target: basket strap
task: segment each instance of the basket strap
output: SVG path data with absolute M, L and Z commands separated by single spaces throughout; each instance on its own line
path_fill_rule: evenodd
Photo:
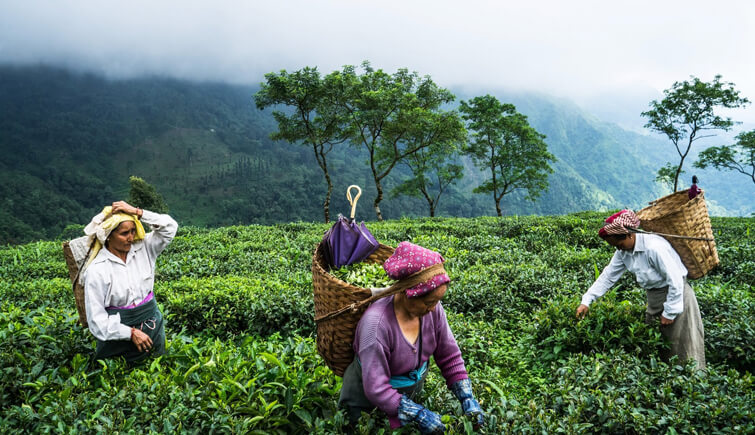
M 431 279 L 433 277 L 446 272 L 441 262 L 420 271 L 404 279 L 398 281 L 389 287 L 386 291 L 381 293 L 343 307 L 334 311 L 315 318 L 316 323 L 333 318 L 346 312 L 353 312 L 365 305 L 370 304 L 376 300 L 395 294 Z
M 688 236 L 669 234 L 654 232 L 645 231 L 637 228 L 632 228 L 624 227 L 628 230 L 632 232 L 646 234 L 651 234 L 658 235 L 666 237 L 670 237 L 684 239 L 696 240 L 705 241 L 715 241 L 711 238 Z

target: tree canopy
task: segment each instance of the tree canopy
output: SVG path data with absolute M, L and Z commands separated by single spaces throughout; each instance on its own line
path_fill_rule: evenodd
M 306 67 L 290 74 L 283 70 L 278 73 L 269 73 L 265 75 L 266 81 L 261 84 L 261 88 L 254 97 L 257 108 L 262 109 L 275 105 L 285 105 L 293 108 L 293 112 L 288 114 L 278 110 L 273 111 L 273 115 L 278 124 L 278 131 L 271 134 L 272 140 L 281 140 L 311 146 L 317 162 L 321 169 L 327 184 L 327 192 L 323 205 L 324 221 L 329 222 L 330 201 L 333 185 L 328 168 L 327 157 L 333 146 L 344 142 L 349 137 L 349 130 L 343 113 L 335 100 L 333 78 L 323 80 L 316 67 Z
M 463 133 L 463 123 L 455 121 L 454 115 L 442 110 L 442 105 L 452 102 L 455 97 L 451 92 L 438 86 L 429 76 L 421 76 L 416 72 L 400 69 L 392 74 L 371 67 L 370 62 L 363 62 L 361 75 L 354 66 L 345 66 L 341 72 L 334 72 L 330 77 L 341 84 L 340 105 L 349 116 L 351 129 L 351 144 L 366 149 L 368 156 L 368 161 L 377 192 L 373 205 L 379 221 L 383 219 L 380 203 L 384 197 L 383 181 L 402 160 L 434 145 L 457 141 Z
M 716 147 L 710 147 L 699 154 L 698 161 L 694 163 L 694 167 L 703 168 L 710 166 L 720 169 L 734 170 L 750 177 L 755 184 L 755 130 L 747 132 L 742 132 L 736 136 L 737 142 L 731 145 Z
M 514 105 L 501 103 L 498 99 L 490 95 L 472 98 L 469 102 L 462 101 L 460 109 L 468 123 L 468 128 L 472 133 L 472 138 L 466 150 L 478 167 L 489 170 L 491 177 L 474 190 L 479 193 L 492 193 L 498 216 L 502 216 L 501 201 L 504 196 L 518 189 L 526 191 L 526 199 L 535 200 L 548 186 L 548 174 L 554 172 L 548 163 L 555 160 L 555 156 L 548 152 L 545 136 L 530 126 L 525 115 L 518 113 Z
M 466 138 L 466 132 L 461 119 L 457 112 L 448 112 L 435 120 L 457 134 L 449 134 L 442 140 L 437 141 L 432 138 L 425 138 L 432 145 L 421 149 L 403 159 L 402 163 L 411 170 L 413 175 L 393 189 L 392 194 L 397 195 L 402 194 L 424 198 L 428 205 L 430 217 L 434 216 L 441 197 L 445 191 L 463 177 L 463 166 L 457 162 Z M 438 132 L 439 128 L 428 128 L 427 132 Z
M 737 108 L 749 103 L 748 99 L 740 96 L 733 83 L 721 81 L 721 76 L 717 74 L 712 82 L 703 82 L 699 78 L 692 76 L 690 81 L 675 82 L 670 89 L 664 90 L 664 97 L 661 101 L 653 100 L 650 104 L 651 109 L 640 114 L 648 119 L 645 127 L 665 135 L 669 138 L 675 147 L 680 159 L 674 178 L 673 191 L 677 191 L 679 178 L 685 160 L 689 153 L 693 143 L 702 138 L 712 136 L 703 134 L 707 131 L 718 130 L 728 131 L 734 124 L 731 118 L 722 116 L 715 112 L 720 108 Z
M 167 213 L 169 209 L 162 196 L 158 193 L 154 187 L 141 178 L 136 176 L 129 177 L 130 190 L 127 202 L 133 206 L 145 209 L 159 213 Z

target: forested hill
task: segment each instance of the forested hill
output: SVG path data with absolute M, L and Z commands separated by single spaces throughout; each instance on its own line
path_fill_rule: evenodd
M 156 187 L 179 222 L 203 226 L 321 220 L 326 183 L 309 147 L 271 141 L 268 134 L 277 128 L 270 112 L 256 109 L 252 98 L 257 88 L 210 83 L 194 83 L 165 78 L 147 78 L 119 81 L 47 67 L 3 67 L 0 73 L 0 244 L 58 237 L 68 224 L 84 224 L 105 204 L 128 196 L 128 176 L 137 175 Z M 559 159 L 550 178 L 550 190 L 534 204 L 515 194 L 506 196 L 502 203 L 505 214 L 561 214 L 581 210 L 640 206 L 663 193 L 653 181 L 657 168 L 674 159 L 668 143 L 625 131 L 590 117 L 569 103 L 540 96 L 495 94 L 501 101 L 514 103 L 537 130 L 546 135 L 550 151 Z M 344 195 L 347 185 L 359 184 L 364 190 L 357 213 L 358 219 L 373 220 L 374 186 L 363 152 L 345 145 L 329 154 L 329 165 L 335 186 L 330 216 L 349 212 Z M 493 199 L 470 192 L 484 176 L 467 163 L 467 174 L 458 187 L 441 198 L 437 214 L 449 216 L 495 215 Z M 387 219 L 427 215 L 427 205 L 418 199 L 388 197 L 380 206 Z M 749 214 L 734 188 L 726 187 L 716 199 L 722 213 Z M 402 174 L 399 169 L 386 184 L 389 189 Z M 706 186 L 709 200 L 716 187 L 713 182 Z M 742 182 L 742 192 L 751 188 Z M 457 100 L 474 96 L 457 95 Z

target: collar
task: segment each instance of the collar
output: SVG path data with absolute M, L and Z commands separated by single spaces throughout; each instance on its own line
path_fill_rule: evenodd
M 647 250 L 646 245 L 647 247 L 646 239 L 645 235 L 640 233 L 634 233 L 635 235 L 635 243 L 634 247 L 633 252 L 642 252 Z

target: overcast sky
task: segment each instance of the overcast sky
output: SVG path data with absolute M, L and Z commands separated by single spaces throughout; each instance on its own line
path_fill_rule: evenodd
M 494 1 L 456 0 L 349 1 L 285 0 L 253 1 L 134 0 L 124 1 L 0 0 L 0 63 L 44 63 L 81 68 L 115 77 L 131 77 L 145 73 L 245 84 L 259 83 L 266 72 L 316 66 L 324 73 L 366 60 L 391 73 L 401 66 L 431 76 L 439 85 L 450 88 L 463 87 L 473 92 L 500 89 L 520 91 L 534 90 L 584 103 L 600 101 L 604 107 L 637 98 L 648 103 L 676 81 L 687 80 L 691 74 L 709 82 L 717 74 L 734 83 L 741 94 L 755 102 L 755 2 L 747 0 L 566 1 L 562 0 Z M 734 115 L 736 119 L 755 123 L 755 109 L 752 105 Z

